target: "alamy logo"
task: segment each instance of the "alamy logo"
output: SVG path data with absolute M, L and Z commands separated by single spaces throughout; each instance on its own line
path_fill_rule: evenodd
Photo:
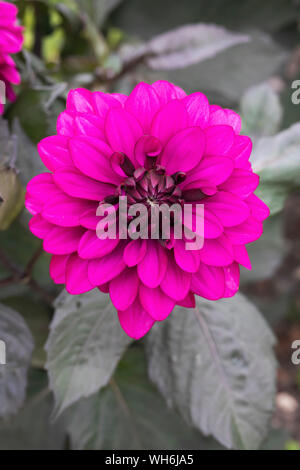
M 2 105 L 6 104 L 6 89 L 5 84 L 1 79 L 0 81 L 0 104 L 2 104 Z
M 300 365 L 300 340 L 296 340 L 292 343 L 291 347 L 294 351 L 292 354 L 291 360 L 294 365 Z
M 4 341 L 2 340 L 0 340 L 0 365 L 5 365 L 6 363 L 6 345 Z
M 294 80 L 291 86 L 291 87 L 296 90 L 292 93 L 291 97 L 292 103 L 296 105 L 300 104 L 300 80 Z

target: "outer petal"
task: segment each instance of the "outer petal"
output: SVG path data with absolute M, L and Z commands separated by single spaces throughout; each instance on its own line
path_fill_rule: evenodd
M 93 210 L 96 215 L 97 204 L 93 202 L 84 200 L 80 200 L 75 198 L 70 197 L 63 193 L 54 196 L 47 202 L 44 204 L 42 212 L 43 217 L 49 222 L 64 227 L 74 227 L 80 225 L 80 215 L 89 210 Z
M 235 166 L 238 168 L 242 168 L 247 167 L 249 159 L 252 149 L 252 142 L 250 138 L 248 136 L 238 135 L 239 136 L 235 136 L 233 145 L 230 150 L 230 156 L 232 156 L 234 160 Z
M 194 273 L 198 271 L 200 263 L 200 252 L 195 250 L 185 250 L 185 244 L 184 240 L 175 240 L 174 247 L 174 254 L 177 265 L 182 269 L 187 272 Z
M 144 284 L 150 288 L 154 288 L 159 286 L 165 274 L 167 266 L 167 257 L 164 249 L 158 241 L 154 240 L 147 240 L 147 251 L 145 255 L 138 265 L 138 273 L 139 277 Z
M 240 224 L 245 221 L 248 217 L 250 212 L 247 204 L 235 195 L 224 191 L 219 191 L 217 194 L 209 198 L 205 198 L 200 202 L 203 202 L 207 208 L 217 216 L 221 222 L 225 227 L 229 227 Z
M 115 250 L 101 258 L 89 261 L 88 273 L 91 283 L 95 285 L 101 285 L 106 283 L 110 281 L 117 276 L 124 270 L 126 266 L 123 260 L 123 254 L 124 246 L 120 242 Z
M 111 109 L 107 114 L 105 125 L 105 131 L 108 143 L 115 152 L 122 152 L 130 158 L 133 163 L 134 161 L 134 148 L 137 141 L 143 134 L 142 128 L 135 117 L 127 111 L 121 108 L 114 109 Z
M 250 209 L 251 215 L 258 220 L 264 221 L 270 214 L 270 210 L 266 204 L 254 194 L 252 194 L 244 200 L 247 204 Z
M 115 249 L 119 242 L 119 239 L 110 239 L 108 238 L 103 240 L 98 238 L 95 231 L 91 230 L 87 230 L 82 237 L 79 244 L 78 249 L 78 253 L 81 258 L 85 259 L 89 259 L 100 258 L 110 253 Z
M 165 319 L 170 314 L 173 309 L 175 305 L 175 301 L 166 295 L 159 287 L 152 289 L 148 287 L 141 284 L 139 291 L 139 296 L 141 304 L 154 320 L 161 321 Z
M 97 139 L 98 145 L 96 150 L 92 140 L 91 142 L 87 139 L 82 139 L 79 137 L 70 140 L 70 150 L 73 161 L 76 167 L 85 175 L 105 183 L 112 183 L 117 185 L 122 181 L 122 177 L 119 176 L 112 170 L 109 159 L 112 153 L 112 151 L 106 143 Z
M 165 167 L 168 174 L 173 174 L 179 171 L 187 172 L 193 169 L 201 160 L 205 146 L 205 139 L 203 131 L 198 127 L 191 127 L 177 132 L 168 142 L 163 152 L 160 162 L 163 167 Z
M 231 297 L 236 294 L 239 288 L 240 272 L 240 271 L 238 263 L 233 262 L 231 265 L 224 268 L 225 282 L 225 288 L 224 297 Z
M 125 109 L 135 116 L 139 121 L 145 133 L 149 133 L 152 121 L 154 116 L 160 108 L 161 104 L 157 94 L 153 88 L 153 87 L 143 82 L 141 82 L 135 87 L 126 101 L 125 106 L 124 104 Z
M 177 301 L 183 300 L 189 292 L 191 280 L 191 274 L 184 271 L 177 265 L 174 259 L 173 253 L 168 253 L 168 264 L 166 272 L 160 286 L 164 293 L 170 297 Z
M 177 301 L 177 305 L 182 306 L 188 308 L 195 308 L 196 305 L 195 298 L 194 294 L 190 291 L 184 299 L 180 301 Z
M 187 96 L 183 99 L 183 103 L 184 103 L 188 112 L 189 118 L 189 126 L 199 126 L 202 128 L 206 127 L 209 117 L 209 103 L 207 97 L 203 93 L 197 92 L 191 94 Z
M 193 275 L 191 285 L 191 290 L 196 294 L 207 299 L 212 300 L 216 300 L 222 298 L 224 294 L 225 286 L 225 280 L 224 269 L 220 267 L 208 266 L 202 263 L 197 273 Z
M 98 92 L 94 92 L 92 97 L 94 108 L 97 113 L 104 123 L 108 110 L 114 108 L 120 108 L 121 106 L 118 96 L 110 94 L 97 91 Z
M 228 155 L 232 146 L 234 142 L 234 138 L 235 136 L 232 127 L 225 125 L 217 125 L 215 126 L 209 127 L 205 129 L 206 143 L 205 154 L 210 155 Z
M 62 136 L 70 137 L 74 135 L 75 135 L 75 125 L 74 120 L 75 112 L 64 111 L 63 112 L 59 114 L 57 121 L 57 133 Z
M 185 97 L 186 93 L 180 88 L 167 81 L 161 80 L 160 80 L 153 83 L 152 86 L 156 92 L 159 97 L 161 105 L 165 105 L 170 101 L 176 99 L 181 99 Z
M 151 128 L 151 134 L 159 139 L 164 146 L 170 138 L 176 133 L 186 128 L 188 124 L 188 115 L 186 109 L 184 105 L 181 101 L 177 100 L 172 100 L 158 111 L 153 120 Z
M 196 167 L 191 170 L 187 175 L 186 180 L 182 183 L 181 187 L 183 188 L 190 189 L 199 187 L 199 181 L 206 181 L 215 185 L 219 185 L 229 178 L 234 168 L 234 164 L 231 157 L 224 156 L 205 156 Z
M 122 273 L 111 281 L 109 287 L 109 291 L 112 302 L 117 310 L 127 310 L 134 301 L 137 295 L 139 286 L 139 280 L 135 269 L 125 269 Z
M 229 240 L 234 244 L 245 244 L 250 243 L 258 239 L 262 235 L 263 231 L 263 226 L 261 221 L 258 221 L 254 218 L 250 216 L 246 221 L 239 225 L 233 227 L 229 227 L 225 229 L 225 233 Z
M 53 281 L 57 284 L 61 284 L 65 283 L 65 277 L 66 265 L 68 258 L 69 260 L 69 255 L 53 255 L 51 258 L 49 270 L 50 271 L 50 275 Z
M 94 137 L 105 140 L 104 125 L 104 120 L 95 115 L 91 114 L 81 114 L 76 116 L 74 120 L 74 128 L 75 134 L 79 136 L 84 136 L 82 135 Z
M 47 236 L 50 231 L 54 226 L 54 225 L 48 222 L 39 214 L 38 214 L 31 218 L 29 222 L 29 227 L 31 232 L 37 237 L 41 239 L 43 239 Z
M 76 169 L 72 167 L 57 171 L 54 175 L 54 179 L 58 186 L 67 194 L 74 197 L 79 198 L 98 201 L 99 202 L 103 200 L 107 196 L 114 194 L 116 188 L 112 185 L 100 182 L 83 175 Z
M 239 169 L 235 168 L 230 177 L 225 182 L 221 184 L 220 188 L 221 190 L 230 192 L 237 195 L 242 199 L 247 198 L 257 187 L 259 183 L 259 176 L 251 171 L 243 169 Z
M 147 240 L 138 239 L 137 240 L 133 240 L 129 242 L 126 246 L 124 250 L 124 261 L 128 267 L 132 267 L 135 266 L 140 263 L 143 259 L 147 251 Z
M 251 264 L 250 259 L 245 246 L 243 245 L 233 245 L 234 260 L 236 261 L 243 266 L 250 270 L 251 270 Z
M 230 243 L 227 238 L 222 235 L 218 239 L 212 240 L 205 240 L 203 247 L 200 251 L 200 257 L 202 262 L 210 266 L 225 266 L 231 264 L 233 261 L 233 256 L 232 247 Z
M 83 235 L 84 229 L 78 227 L 72 228 L 58 227 L 54 227 L 48 234 L 44 240 L 43 246 L 45 251 L 54 254 L 61 255 L 70 254 L 77 251 L 78 246 L 80 239 Z
M 81 113 L 91 113 L 91 114 L 95 113 L 94 106 L 93 108 L 92 92 L 86 89 L 82 88 L 78 88 L 70 91 L 67 98 L 67 110 L 74 112 Z
M 75 252 L 69 258 L 66 263 L 66 289 L 70 294 L 75 295 L 81 294 L 88 291 L 92 290 L 95 286 L 90 283 L 88 276 L 88 261 L 80 259 Z
M 134 303 L 126 310 L 122 311 L 118 311 L 119 320 L 122 327 L 127 334 L 134 339 L 139 339 L 145 335 L 152 327 L 155 322 L 149 314 L 145 310 L 141 305 L 139 299 L 136 299 Z

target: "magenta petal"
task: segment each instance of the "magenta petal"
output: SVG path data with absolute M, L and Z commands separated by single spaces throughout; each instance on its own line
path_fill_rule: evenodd
M 120 93 L 111 93 L 111 96 L 117 100 L 121 105 L 124 105 L 128 98 L 128 96 L 124 94 Z
M 66 288 L 67 292 L 73 295 L 77 295 L 91 290 L 95 287 L 90 282 L 88 276 L 88 262 L 79 258 L 77 254 L 73 253 L 68 259 L 66 265 Z
M 182 300 L 185 298 L 190 288 L 191 278 L 191 274 L 184 271 L 177 265 L 174 259 L 173 253 L 168 253 L 168 263 L 166 272 L 160 286 L 164 293 L 170 297 L 177 301 Z
M 117 276 L 124 270 L 126 266 L 123 260 L 123 252 L 124 248 L 123 244 L 119 243 L 119 245 L 110 253 L 101 258 L 91 260 L 89 263 L 88 272 L 90 280 L 93 285 L 102 285 L 111 280 Z
M 114 250 L 119 243 L 119 239 L 110 239 L 108 238 L 103 240 L 98 238 L 95 231 L 91 230 L 87 230 L 84 234 L 81 239 L 78 248 L 78 253 L 81 258 L 86 259 L 100 258 L 106 255 Z
M 10 3 L 2 1 L 0 2 L 1 14 L 2 18 L 8 20 L 13 21 L 15 20 L 18 13 L 18 8 L 14 5 Z
M 223 297 L 224 292 L 225 288 L 225 277 L 223 268 L 221 267 L 208 266 L 202 263 L 197 273 L 192 276 L 191 289 L 194 293 L 209 300 L 217 300 Z
M 149 132 L 153 118 L 156 113 L 160 108 L 161 104 L 157 94 L 153 88 L 153 87 L 145 83 L 141 82 L 135 87 L 126 101 L 124 108 L 136 117 L 139 121 L 145 133 Z
M 195 308 L 196 304 L 194 293 L 192 293 L 191 290 L 183 300 L 177 301 L 177 305 L 182 306 L 188 308 Z
M 225 229 L 226 235 L 230 241 L 234 244 L 245 244 L 250 243 L 258 239 L 262 235 L 263 231 L 263 227 L 262 222 L 257 220 L 251 216 L 241 224 L 233 227 L 229 227 Z
M 120 108 L 112 109 L 108 112 L 105 123 L 105 133 L 110 146 L 114 151 L 123 153 L 130 158 L 133 163 L 134 161 L 134 148 L 137 141 L 143 134 L 142 128 L 136 118 L 124 109 Z
M 118 96 L 105 93 L 97 91 L 93 93 L 93 97 L 92 97 L 95 110 L 101 119 L 104 121 L 106 117 L 108 110 L 114 108 L 120 108 L 120 105 L 121 106 L 119 101 Z
M 206 138 L 206 142 L 205 155 L 228 155 L 233 144 L 235 135 L 233 130 L 231 126 L 225 125 L 217 125 L 215 126 L 209 127 L 204 130 Z
M 175 301 L 166 295 L 159 287 L 155 288 L 150 288 L 141 284 L 139 291 L 139 295 L 140 301 L 142 305 L 152 318 L 157 321 L 161 321 L 165 319 L 170 314 L 173 309 L 175 305 Z
M 233 145 L 231 148 L 229 153 L 232 158 L 233 156 L 235 167 L 240 168 L 244 168 L 248 163 L 249 158 L 251 154 L 252 148 L 252 142 L 250 138 L 248 136 L 238 135 L 239 136 L 235 136 Z
M 206 181 L 211 184 L 218 185 L 224 182 L 231 174 L 234 168 L 234 164 L 232 158 L 225 156 L 207 156 L 201 160 L 199 164 L 188 173 L 186 179 L 183 183 L 181 187 L 183 188 L 187 187 L 190 189 L 194 187 L 199 187 L 199 180 Z
M 161 80 L 160 80 L 153 83 L 152 87 L 158 95 L 161 105 L 165 105 L 170 101 L 176 99 L 181 99 L 185 97 L 186 93 L 180 88 L 167 81 Z
M 50 173 L 41 173 L 30 180 L 27 186 L 27 193 L 39 199 L 43 203 L 50 198 L 58 194 L 61 194 L 61 190 L 57 187 L 53 179 L 53 175 Z
M 137 240 L 133 240 L 129 242 L 126 246 L 124 250 L 124 261 L 128 267 L 132 267 L 135 266 L 140 263 L 143 259 L 147 251 L 147 240 L 138 239 Z
M 270 210 L 266 204 L 254 194 L 251 194 L 249 197 L 244 200 L 247 204 L 250 209 L 251 213 L 252 216 L 258 220 L 262 221 L 266 219 L 270 214 Z
M 216 195 L 206 198 L 202 201 L 205 205 L 212 213 L 218 217 L 222 224 L 226 227 L 237 225 L 245 221 L 248 217 L 250 212 L 247 204 L 235 195 L 228 192 L 220 191 Z
M 251 270 L 251 262 L 245 246 L 243 245 L 233 245 L 233 249 L 234 259 L 236 261 L 243 266 L 250 270 Z
M 69 195 L 77 198 L 81 198 L 90 200 L 101 201 L 107 196 L 114 194 L 116 188 L 112 185 L 100 182 L 92 179 L 82 174 L 74 168 L 70 167 L 62 170 L 57 171 L 54 175 L 54 179 L 57 184 L 65 193 Z
M 73 112 L 63 111 L 63 112 L 59 114 L 57 121 L 57 133 L 62 136 L 70 137 L 74 135 L 75 133 L 74 114 Z
M 70 150 L 73 161 L 76 167 L 85 175 L 103 182 L 116 184 L 117 185 L 123 180 L 112 170 L 109 159 L 112 153 L 112 151 L 108 145 L 99 139 L 97 149 L 92 145 L 91 145 L 87 139 L 82 139 L 79 137 L 70 140 Z
M 235 295 L 239 288 L 240 274 L 240 269 L 238 263 L 234 262 L 229 266 L 223 268 L 225 277 L 225 291 L 223 296 L 227 298 L 227 297 L 231 297 Z
M 47 236 L 50 231 L 54 226 L 54 225 L 48 222 L 39 214 L 38 214 L 31 218 L 29 222 L 29 227 L 31 232 L 36 236 L 41 239 L 43 239 Z
M 74 126 L 75 134 L 79 136 L 89 136 L 94 137 L 100 139 L 105 139 L 104 126 L 104 120 L 95 115 L 84 114 L 82 115 L 77 115 L 74 120 Z
M 118 311 L 119 320 L 122 327 L 126 334 L 132 338 L 137 340 L 144 336 L 152 327 L 155 322 L 152 318 L 144 309 L 141 305 L 139 300 L 137 298 L 134 303 L 127 309 L 123 311 Z
M 198 271 L 200 263 L 200 255 L 199 251 L 193 250 L 186 250 L 184 240 L 175 240 L 174 247 L 174 254 L 177 265 L 182 269 L 187 272 L 194 273 Z
M 30 214 L 35 215 L 39 214 L 42 211 L 43 207 L 43 201 L 42 201 L 38 198 L 27 192 L 25 196 L 25 200 L 24 204 L 26 208 L 29 212 Z
M 138 293 L 139 281 L 136 271 L 136 269 L 125 269 L 120 275 L 116 277 L 110 282 L 109 289 L 110 296 L 113 304 L 117 310 L 124 310 L 128 309 L 135 299 Z
M 198 127 L 191 127 L 177 132 L 168 142 L 163 152 L 160 162 L 163 167 L 165 167 L 168 174 L 172 174 L 181 171 L 185 172 L 189 171 L 199 163 L 202 157 L 205 145 L 205 139 L 203 131 Z
M 208 100 L 204 94 L 199 92 L 190 94 L 183 99 L 183 103 L 184 103 L 188 112 L 189 118 L 189 126 L 198 126 L 202 128 L 206 127 L 209 117 L 209 104 Z
M 56 225 L 67 227 L 74 227 L 80 225 L 79 219 L 80 215 L 88 210 L 94 210 L 94 213 L 96 213 L 97 205 L 91 201 L 81 200 L 70 197 L 63 193 L 54 196 L 47 202 L 44 205 L 42 213 L 43 217 L 48 221 Z
M 233 261 L 233 254 L 232 247 L 230 243 L 227 238 L 222 235 L 218 239 L 210 240 L 205 240 L 202 248 L 200 251 L 200 257 L 202 262 L 210 266 L 225 266 L 231 264 Z
M 235 168 L 231 175 L 220 187 L 221 190 L 230 192 L 237 195 L 242 199 L 247 198 L 250 194 L 254 192 L 257 187 L 259 183 L 259 176 L 251 171 Z
M 227 124 L 231 126 L 237 135 L 238 134 L 239 134 L 241 130 L 241 117 L 234 111 L 230 109 L 226 109 L 223 111 L 225 111 L 227 119 Z
M 153 158 L 159 156 L 162 150 L 162 146 L 160 142 L 156 137 L 145 135 L 140 138 L 136 144 L 135 149 L 135 160 L 139 165 L 143 167 L 147 167 L 147 157 Z
M 96 213 L 98 205 L 97 206 L 97 207 L 88 210 L 80 215 L 79 216 L 79 221 L 82 226 L 88 229 L 96 231 L 97 226 L 101 219 L 101 217 L 96 215 Z
M 181 101 L 177 100 L 173 100 L 160 109 L 154 118 L 152 123 L 151 130 L 151 134 L 159 139 L 164 146 L 170 138 L 176 133 L 186 128 L 188 124 L 188 115 L 186 109 L 184 105 Z
M 54 227 L 48 234 L 44 240 L 43 246 L 45 251 L 54 254 L 61 255 L 70 254 L 76 251 L 78 247 L 80 239 L 84 233 L 84 229 L 80 227 L 69 228 L 61 227 Z
M 152 288 L 159 286 L 165 274 L 167 266 L 167 258 L 165 250 L 159 242 L 155 240 L 147 240 L 147 251 L 145 255 L 138 265 L 138 273 L 139 277 L 144 284 L 149 287 Z
M 53 255 L 51 258 L 49 270 L 52 280 L 57 284 L 61 284 L 65 283 L 65 277 L 66 267 L 67 259 L 68 261 L 70 255 Z
M 92 92 L 86 89 L 82 88 L 78 88 L 70 91 L 67 98 L 67 110 L 76 112 L 81 113 L 89 113 L 93 114 L 95 112 L 93 107 L 92 98 Z

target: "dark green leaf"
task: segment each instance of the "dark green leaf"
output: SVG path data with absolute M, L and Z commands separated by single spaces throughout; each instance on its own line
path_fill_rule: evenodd
M 274 136 L 262 138 L 255 144 L 251 158 L 253 170 L 260 175 L 260 184 L 256 193 L 270 208 L 272 215 L 282 210 L 286 196 L 292 191 L 300 187 L 300 123 L 298 123 Z
M 166 321 L 154 328 L 148 337 L 148 350 L 149 374 L 169 404 L 177 408 L 187 421 L 199 429 L 206 435 L 213 435 L 224 445 L 230 448 L 255 449 L 260 446 L 267 433 L 269 420 L 272 414 L 275 391 L 275 377 L 276 367 L 273 350 L 274 338 L 266 323 L 255 307 L 239 293 L 234 298 L 213 302 L 198 298 L 197 309 L 191 311 L 177 306 Z
M 242 125 L 242 130 L 243 134 L 251 135 L 251 136 L 256 137 L 272 135 L 278 132 L 282 118 L 282 109 L 279 97 L 268 83 L 262 83 L 262 84 L 252 87 L 248 90 L 246 92 L 242 98 L 241 103 Z
M 24 400 L 27 380 L 27 369 L 30 362 L 31 356 L 33 349 L 33 340 L 30 332 L 22 317 L 15 311 L 0 303 L 0 336 L 1 344 L 0 379 L 0 417 L 5 417 L 17 412 Z
M 119 324 L 117 314 L 110 300 L 108 295 L 101 293 L 98 289 L 79 296 L 72 296 L 64 292 L 59 297 L 56 302 L 56 313 L 51 328 L 46 348 L 48 353 L 47 368 L 50 380 L 50 386 L 54 393 L 56 401 L 56 412 L 59 413 L 82 397 L 86 397 L 94 393 L 99 389 L 107 384 L 118 362 L 131 340 L 123 331 Z
M 121 361 L 114 377 L 110 384 L 98 393 L 87 399 L 83 399 L 70 410 L 71 421 L 69 427 L 72 447 L 76 449 L 93 450 L 106 449 L 104 450 L 171 449 L 177 450 L 184 449 L 219 449 L 220 445 L 216 441 L 204 437 L 197 431 L 191 428 L 174 412 L 169 409 L 162 398 L 157 392 L 147 377 L 144 353 L 136 347 L 129 350 Z
M 26 401 L 23 407 L 16 416 L 4 421 L 0 421 L 0 450 L 59 450 L 63 449 L 66 441 L 65 422 L 60 419 L 53 422 L 51 417 L 54 401 L 50 391 L 47 387 L 47 378 L 45 372 L 35 370 L 31 370 L 29 374 L 29 387 Z

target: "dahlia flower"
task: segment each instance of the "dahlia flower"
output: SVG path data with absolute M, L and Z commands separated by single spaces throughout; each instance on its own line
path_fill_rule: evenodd
M 23 28 L 17 24 L 17 16 L 18 10 L 16 6 L 10 3 L 0 1 L 0 81 L 4 82 L 6 94 L 6 97 L 12 102 L 16 97 L 12 87 L 13 83 L 15 85 L 19 84 L 21 80 L 20 75 L 10 54 L 16 53 L 21 50 L 23 42 L 23 33 L 22 35 Z M 0 99 L 0 114 L 4 112 L 4 107 Z
M 64 283 L 68 292 L 75 295 L 97 288 L 109 295 L 117 311 L 121 325 L 128 335 L 137 339 L 146 334 L 156 321 L 163 321 L 177 305 L 194 308 L 196 295 L 212 300 L 233 296 L 239 288 L 239 265 L 252 269 L 245 245 L 259 238 L 263 231 L 262 222 L 270 213 L 267 207 L 254 193 L 260 178 L 252 171 L 249 159 L 252 146 L 250 138 L 240 134 L 242 120 L 234 111 L 210 104 L 205 95 L 199 92 L 188 95 L 180 88 L 166 81 L 158 81 L 150 85 L 140 82 L 129 96 L 115 93 L 108 94 L 80 89 L 70 90 L 65 111 L 60 114 L 57 124 L 57 134 L 43 139 L 38 146 L 40 156 L 49 171 L 32 178 L 27 187 L 26 206 L 33 216 L 30 222 L 31 233 L 42 239 L 45 251 L 52 254 L 49 273 L 55 283 Z M 100 217 L 96 215 L 99 203 L 110 202 L 118 209 L 118 195 L 126 196 L 129 204 L 142 203 L 148 206 L 152 204 L 193 204 L 198 201 L 204 206 L 204 243 L 201 249 L 191 251 L 187 250 L 183 239 L 119 239 L 99 239 L 96 232 Z

